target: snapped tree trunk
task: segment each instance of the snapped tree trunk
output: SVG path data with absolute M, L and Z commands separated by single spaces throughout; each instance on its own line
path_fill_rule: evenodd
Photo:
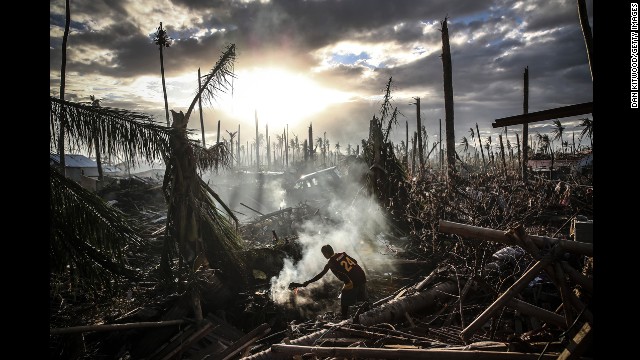
M 65 27 L 62 44 L 61 80 L 60 85 L 60 100 L 64 100 L 61 103 L 61 117 L 59 133 L 58 146 L 60 165 L 60 170 L 63 175 L 66 175 L 65 148 L 64 150 L 65 141 L 66 111 L 64 105 L 66 70 L 66 53 L 70 24 L 70 5 L 69 0 L 66 0 L 65 5 L 66 10 L 65 23 Z
M 419 169 L 420 175 L 424 169 L 425 164 L 424 161 L 423 151 L 424 151 L 423 147 L 423 143 L 421 131 L 422 127 L 421 123 L 420 106 L 420 98 L 415 96 L 416 104 L 416 108 L 417 130 L 418 151 L 419 159 Z
M 479 129 L 477 122 L 476 123 L 476 127 L 477 137 L 481 154 L 482 155 L 483 167 L 484 168 L 486 168 L 486 163 L 483 149 L 482 145 L 481 140 Z
M 442 23 L 442 55 L 444 82 L 445 110 L 445 124 L 446 140 L 447 162 L 447 178 L 450 185 L 455 185 L 455 176 L 456 172 L 455 161 L 455 143 L 454 120 L 453 84 L 452 83 L 452 65 L 448 31 L 447 19 L 446 16 Z
M 522 164 L 522 181 L 526 184 L 528 180 L 527 168 L 528 162 L 528 124 L 526 121 L 523 125 L 523 141 Z M 524 71 L 524 86 L 523 109 L 523 113 L 526 114 L 528 113 L 529 82 L 528 71 L 528 65 Z
M 593 42 L 592 37 L 591 28 L 589 24 L 587 10 L 585 0 L 577 0 L 577 2 L 579 17 L 581 27 L 586 47 L 589 66 L 591 76 L 593 81 L 592 58 L 593 60 Z

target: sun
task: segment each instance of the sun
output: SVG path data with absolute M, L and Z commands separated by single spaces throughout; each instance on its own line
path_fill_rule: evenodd
M 280 68 L 253 68 L 248 70 L 240 70 L 236 72 L 236 77 L 233 81 L 233 96 L 228 92 L 229 97 L 224 101 L 224 105 L 220 110 L 224 111 L 237 118 L 241 118 L 253 122 L 256 114 L 261 124 L 267 124 L 274 129 L 282 129 L 288 125 L 293 126 L 332 104 L 346 102 L 349 98 L 349 94 L 341 91 L 320 86 L 304 74 L 296 73 Z

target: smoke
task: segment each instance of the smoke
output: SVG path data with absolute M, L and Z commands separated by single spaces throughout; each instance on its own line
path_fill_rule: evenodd
M 285 259 L 283 267 L 278 276 L 271 278 L 271 297 L 275 304 L 290 308 L 297 308 L 302 313 L 307 313 L 305 307 L 312 306 L 317 312 L 334 310 L 339 301 L 337 297 L 343 284 L 330 271 L 319 280 L 295 291 L 289 290 L 288 285 L 292 282 L 303 282 L 310 279 L 322 271 L 328 260 L 321 254 L 321 247 L 326 244 L 330 244 L 336 253 L 345 252 L 355 259 L 362 268 L 370 281 L 372 274 L 393 271 L 388 261 L 390 254 L 389 248 L 381 235 L 389 230 L 389 224 L 382 210 L 373 198 L 367 196 L 359 180 L 363 170 L 351 168 L 349 176 L 343 176 L 344 184 L 333 195 L 326 206 L 320 209 L 319 216 L 315 216 L 302 224 L 299 231 L 299 242 L 302 248 L 302 259 L 295 265 L 291 259 Z M 318 298 L 311 297 L 313 293 L 321 292 L 328 288 L 334 299 L 323 304 Z

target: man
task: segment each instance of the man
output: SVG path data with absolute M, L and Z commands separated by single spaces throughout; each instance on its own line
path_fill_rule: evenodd
M 338 279 L 344 282 L 341 292 L 341 311 L 342 319 L 346 319 L 348 315 L 349 306 L 355 305 L 357 301 L 367 301 L 366 280 L 366 275 L 355 259 L 343 252 L 336 254 L 330 245 L 324 245 L 321 249 L 323 255 L 328 261 L 323 270 L 311 279 L 301 284 L 293 282 L 289 285 L 290 290 L 297 287 L 305 287 L 309 284 L 321 279 L 330 269 Z

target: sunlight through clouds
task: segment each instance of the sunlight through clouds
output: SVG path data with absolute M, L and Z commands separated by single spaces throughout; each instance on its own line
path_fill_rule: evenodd
M 304 75 L 293 73 L 283 69 L 275 68 L 254 68 L 246 70 L 238 71 L 233 84 L 233 97 L 229 92 L 221 96 L 223 106 L 218 109 L 240 118 L 254 120 L 254 110 L 257 110 L 259 121 L 264 124 L 268 123 L 275 126 L 278 131 L 287 124 L 292 125 L 305 118 L 324 109 L 331 104 L 346 102 L 352 96 L 347 93 L 322 87 Z

